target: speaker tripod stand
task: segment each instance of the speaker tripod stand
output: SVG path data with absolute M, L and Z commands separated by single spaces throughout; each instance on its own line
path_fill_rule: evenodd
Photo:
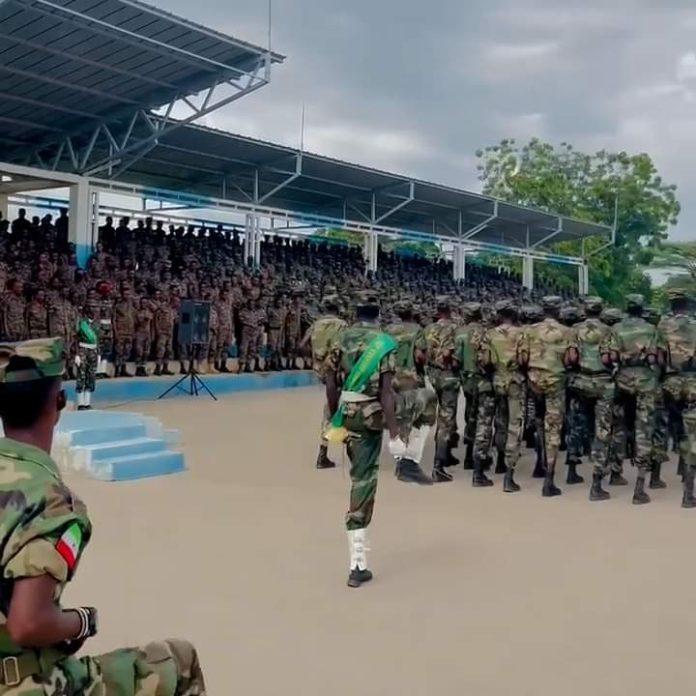
M 163 399 L 175 390 L 185 393 L 191 396 L 198 396 L 205 391 L 213 400 L 217 401 L 217 398 L 201 377 L 199 372 L 194 368 L 194 361 L 191 357 L 189 361 L 189 368 L 187 374 L 183 376 L 174 384 L 161 394 L 157 399 Z M 194 354 L 193 350 L 189 350 L 189 356 Z

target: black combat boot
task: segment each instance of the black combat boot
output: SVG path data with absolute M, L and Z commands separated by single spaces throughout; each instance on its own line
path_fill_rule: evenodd
M 230 373 L 230 371 L 227 365 L 227 361 L 223 360 L 222 362 L 221 360 L 219 372 L 222 373 L 226 374 Z
M 396 470 L 396 475 L 398 480 L 407 483 L 413 483 L 421 485 L 433 485 L 433 479 L 424 473 L 418 463 L 410 459 L 402 458 L 397 461 Z
M 453 477 L 446 469 L 448 460 L 449 450 L 448 441 L 436 443 L 436 450 L 432 476 L 433 481 L 436 483 L 453 481 Z
M 188 374 L 184 364 L 183 362 L 180 363 L 180 367 L 179 374 L 182 375 L 186 375 Z
M 136 372 L 136 376 L 139 377 L 147 377 L 147 373 L 145 367 L 141 365 L 137 367 Z
M 451 449 L 455 449 L 459 446 L 460 442 L 460 438 L 459 433 L 455 430 L 452 434 L 450 438 L 449 444 Z
M 633 498 L 632 501 L 634 505 L 637 505 L 650 503 L 650 497 L 644 490 L 645 478 L 639 475 L 636 481 Z
M 498 451 L 497 456 L 497 461 L 495 471 L 496 474 L 507 474 L 508 470 L 505 459 L 505 451 Z
M 534 469 L 531 477 L 539 479 L 546 477 L 546 469 L 544 465 L 543 460 L 538 451 L 537 455 Z
M 685 468 L 684 477 L 684 486 L 683 497 L 681 507 L 684 508 L 696 508 L 696 497 L 694 497 L 694 468 L 689 467 Z
M 460 463 L 459 459 L 452 454 L 452 448 L 450 445 L 448 448 L 447 462 L 445 466 L 450 467 L 458 466 Z
M 169 370 L 168 365 L 168 363 L 164 363 L 164 365 L 161 374 L 164 376 L 173 376 L 174 374 L 173 372 Z
M 554 480 L 554 468 L 549 468 L 548 472 L 546 473 L 544 483 L 542 489 L 542 497 L 553 497 L 562 495 L 562 490 L 555 485 Z
M 350 572 L 347 585 L 352 588 L 359 588 L 363 583 L 368 582 L 373 578 L 372 572 L 367 569 L 361 570 L 357 567 L 354 567 Z
M 156 366 L 153 374 L 156 376 L 161 376 L 162 374 L 162 369 L 160 365 L 158 363 Z
M 625 479 L 620 471 L 612 471 L 610 475 L 609 486 L 624 486 L 628 485 L 628 481 Z
M 590 501 L 601 501 L 610 499 L 610 493 L 602 488 L 602 474 L 594 472 L 592 484 L 590 491 L 589 498 Z
M 472 487 L 489 487 L 494 485 L 493 481 L 488 478 L 484 472 L 484 460 L 480 455 L 476 454 L 474 456 L 474 470 L 472 478 Z
M 568 471 L 566 481 L 567 484 L 572 485 L 579 484 L 584 482 L 584 478 L 577 473 L 577 468 L 578 464 L 577 460 L 569 459 L 567 463 Z
M 512 468 L 508 468 L 506 471 L 503 482 L 503 491 L 508 493 L 512 493 L 517 492 L 521 490 L 519 485 L 514 481 L 514 471 Z
M 473 454 L 473 450 L 474 446 L 473 443 L 466 443 L 466 451 L 465 458 L 463 466 L 464 470 L 473 470 L 474 466 Z
M 336 464 L 328 457 L 328 447 L 326 444 L 322 444 L 319 449 L 316 465 L 316 469 L 324 469 L 335 468 Z
M 660 477 L 661 472 L 662 464 L 661 462 L 655 462 L 652 467 L 650 476 L 649 487 L 651 489 L 662 489 L 667 487 L 667 485 Z

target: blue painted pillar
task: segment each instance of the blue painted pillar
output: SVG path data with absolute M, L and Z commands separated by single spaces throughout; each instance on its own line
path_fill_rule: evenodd
M 92 231 L 90 201 L 90 187 L 87 179 L 82 179 L 77 183 L 70 185 L 69 237 L 69 241 L 75 245 L 78 267 L 85 268 L 92 253 Z

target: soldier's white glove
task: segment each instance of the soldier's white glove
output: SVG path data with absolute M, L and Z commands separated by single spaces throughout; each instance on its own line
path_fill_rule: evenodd
M 388 445 L 388 449 L 391 455 L 398 458 L 404 458 L 408 451 L 408 446 L 398 435 L 395 439 L 390 439 Z
M 74 361 L 75 366 L 78 367 L 81 365 L 81 359 L 79 356 L 75 356 Z

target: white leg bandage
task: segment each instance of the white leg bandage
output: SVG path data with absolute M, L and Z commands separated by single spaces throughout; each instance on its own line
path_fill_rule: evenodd
M 420 464 L 422 460 L 425 446 L 430 430 L 430 426 L 420 426 L 422 427 L 412 429 L 409 437 L 408 450 L 405 456 L 415 462 Z
M 360 570 L 365 570 L 367 567 L 367 550 L 368 552 L 366 533 L 366 529 L 360 529 L 356 530 L 350 530 L 347 532 L 349 544 L 350 556 L 350 569 L 358 568 Z
M 83 405 L 86 406 L 90 406 L 91 402 L 91 392 L 87 391 L 84 391 L 82 395 L 83 397 Z

